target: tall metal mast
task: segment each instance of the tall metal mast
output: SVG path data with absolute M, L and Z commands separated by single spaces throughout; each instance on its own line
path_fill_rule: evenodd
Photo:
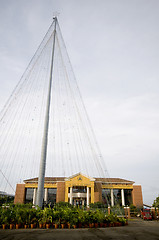
M 44 124 L 44 128 L 42 144 L 41 155 L 40 165 L 39 172 L 38 184 L 37 199 L 36 205 L 37 205 L 41 208 L 43 203 L 44 189 L 45 171 L 46 166 L 47 148 L 48 138 L 49 120 L 50 107 L 51 97 L 52 80 L 53 64 L 54 58 L 55 44 L 56 26 L 57 21 L 57 17 L 55 17 L 53 18 L 54 22 L 53 41 L 52 53 L 51 64 L 50 73 L 49 84 L 47 100 L 46 107 L 45 119 Z

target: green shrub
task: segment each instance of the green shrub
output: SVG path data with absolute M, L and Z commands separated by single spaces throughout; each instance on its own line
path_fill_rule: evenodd
M 138 212 L 137 207 L 136 209 L 136 205 L 135 207 L 132 203 L 130 206 L 130 212 L 131 216 L 137 216 Z
M 16 205 L 12 204 L 1 207 L 0 208 L 0 226 L 4 223 L 10 224 L 11 223 L 20 223 L 25 224 L 38 223 L 52 223 L 52 222 L 60 224 L 63 223 L 69 223 L 72 225 L 76 225 L 79 223 L 83 225 L 87 225 L 90 223 L 111 223 L 120 222 L 124 225 L 126 220 L 123 218 L 118 218 L 116 214 L 110 213 L 112 214 L 108 215 L 104 212 L 102 208 L 95 209 L 93 208 L 89 210 L 88 209 L 86 210 L 75 207 L 67 203 L 65 203 L 61 202 L 61 203 L 56 204 L 52 210 L 49 206 L 49 208 L 44 208 L 43 210 L 37 207 L 37 209 L 33 208 L 31 204 L 18 204 Z
M 89 205 L 90 209 L 95 209 L 102 208 L 106 208 L 106 205 L 100 202 L 96 202 L 94 203 L 90 203 Z

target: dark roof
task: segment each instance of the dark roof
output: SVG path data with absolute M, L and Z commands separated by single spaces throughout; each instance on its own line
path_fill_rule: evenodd
M 54 182 L 59 181 L 63 181 L 66 179 L 63 177 L 45 177 L 45 182 Z M 30 179 L 28 179 L 24 180 L 25 183 L 34 182 L 38 182 L 38 177 Z
M 131 181 L 119 178 L 95 178 L 95 181 L 99 181 L 105 183 L 110 183 L 108 182 L 113 183 L 124 183 L 127 184 L 125 183 L 132 184 L 134 183 L 134 181 Z
M 109 183 L 113 184 L 117 183 L 118 184 L 132 184 L 135 182 L 119 178 L 95 178 L 95 181 L 99 181 L 100 182 L 109 184 Z M 45 182 L 50 182 L 50 183 L 54 182 L 65 181 L 65 177 L 45 177 Z M 24 183 L 38 182 L 38 177 L 35 178 L 24 180 Z

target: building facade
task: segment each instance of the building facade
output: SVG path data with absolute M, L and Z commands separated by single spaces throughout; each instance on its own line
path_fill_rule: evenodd
M 90 203 L 101 202 L 105 203 L 106 205 L 115 206 L 115 205 L 128 206 L 132 204 L 139 208 L 143 206 L 143 202 L 141 185 L 134 185 L 133 181 L 126 180 L 118 178 L 93 178 L 80 173 L 77 174 L 69 177 L 70 178 L 58 177 L 45 177 L 44 192 L 44 204 L 53 203 L 64 201 L 74 205 L 78 205 L 89 206 Z M 23 184 L 17 184 L 15 198 L 14 203 L 24 203 L 31 202 L 36 206 L 37 189 L 38 185 L 38 178 L 31 179 L 25 180 Z

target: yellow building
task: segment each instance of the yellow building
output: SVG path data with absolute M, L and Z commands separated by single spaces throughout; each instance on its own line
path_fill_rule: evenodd
M 82 205 L 89 206 L 90 203 L 101 202 L 105 203 L 107 205 L 113 206 L 119 204 L 123 206 L 133 204 L 138 207 L 142 207 L 143 203 L 141 185 L 134 185 L 133 181 L 126 180 L 118 178 L 95 178 L 87 176 L 81 173 L 76 174 L 67 178 L 63 177 L 45 177 L 44 192 L 44 204 L 59 202 L 64 201 L 74 205 Z M 38 183 L 38 178 L 34 178 L 32 179 L 24 180 L 24 184 L 17 184 L 15 198 L 15 203 L 20 203 L 33 202 L 34 205 L 36 205 L 36 199 Z

